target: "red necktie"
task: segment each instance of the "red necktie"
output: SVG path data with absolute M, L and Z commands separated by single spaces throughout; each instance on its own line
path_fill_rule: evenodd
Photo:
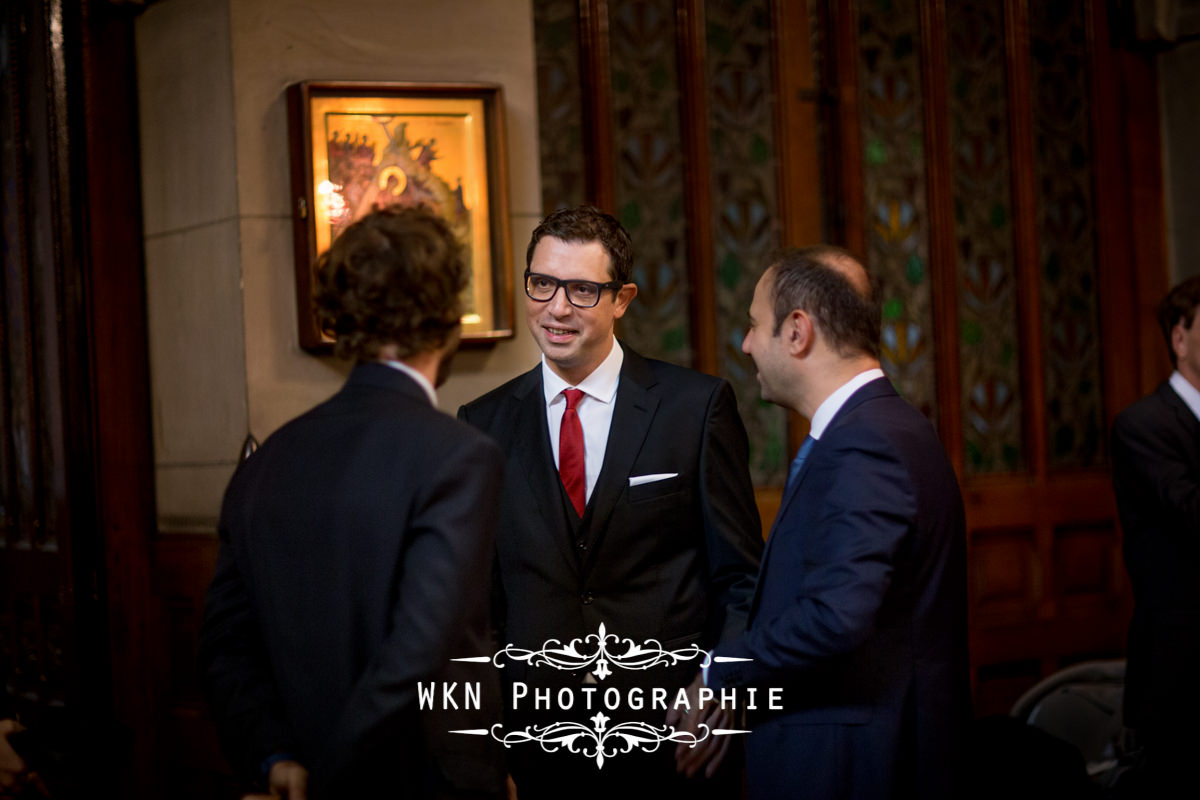
M 582 518 L 586 504 L 586 480 L 584 443 L 581 423 L 577 411 L 577 405 L 585 393 L 580 389 L 567 389 L 563 392 L 567 403 L 561 423 L 559 446 L 559 475 L 565 489 L 578 514 Z

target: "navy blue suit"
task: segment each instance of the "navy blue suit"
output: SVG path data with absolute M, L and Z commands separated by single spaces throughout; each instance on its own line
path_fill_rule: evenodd
M 959 745 L 969 717 L 969 671 L 966 642 L 965 523 L 957 479 L 929 422 L 897 395 L 887 379 L 876 379 L 857 390 L 831 420 L 784 497 L 765 550 L 746 634 L 728 646 L 718 646 L 716 654 L 753 660 L 714 664 L 708 673 L 711 687 L 782 687 L 783 710 L 767 712 L 761 690 L 746 739 L 748 780 L 751 798 L 933 798 L 952 797 Z
M 494 507 L 500 495 L 501 454 L 489 439 L 435 409 L 415 380 L 385 364 L 358 364 L 340 393 L 275 432 L 236 472 L 226 493 L 220 521 L 221 548 L 216 573 L 207 596 L 199 657 L 211 706 L 226 751 L 238 772 L 253 780 L 267 755 L 285 752 L 310 768 L 310 797 L 396 796 L 433 797 L 502 792 L 504 768 L 498 745 L 483 737 L 452 735 L 450 730 L 486 727 L 498 720 L 500 684 L 494 668 L 451 662 L 452 658 L 493 653 L 486 589 L 493 542 L 492 517 L 480 510 Z M 475 711 L 418 710 L 417 683 L 479 681 L 483 708 Z

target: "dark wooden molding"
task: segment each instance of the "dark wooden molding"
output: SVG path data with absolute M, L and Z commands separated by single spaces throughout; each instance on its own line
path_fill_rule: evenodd
M 1096 168 L 1094 183 L 1098 236 L 1097 252 L 1107 422 L 1111 423 L 1117 412 L 1154 388 L 1172 370 L 1153 311 L 1168 289 L 1164 195 L 1157 75 L 1153 54 L 1112 48 L 1105 3 L 1092 0 L 1087 3 L 1091 82 L 1090 87 Z
M 713 207 L 712 169 L 707 95 L 706 26 L 703 0 L 676 0 L 677 45 L 680 82 L 680 126 L 684 150 L 684 195 L 687 240 L 690 329 L 694 368 L 712 375 L 719 373 L 714 248 L 712 229 Z
M 776 0 L 772 4 L 773 61 L 775 85 L 775 124 L 778 160 L 777 184 L 781 240 L 785 246 L 809 246 L 823 241 L 823 201 L 819 125 L 824 95 L 816 73 L 810 21 L 805 4 Z
M 959 476 L 963 475 L 962 395 L 959 363 L 958 286 L 957 248 L 954 208 L 953 164 L 950 144 L 945 0 L 930 0 L 920 4 L 922 83 L 925 111 L 924 120 L 927 205 L 929 240 L 928 266 L 935 341 L 937 427 L 944 447 Z
M 158 693 L 170 678 L 162 673 L 152 626 L 154 616 L 150 588 L 151 566 L 149 544 L 155 522 L 147 324 L 141 232 L 140 154 L 138 140 L 135 52 L 132 16 L 107 6 L 93 8 L 84 20 L 82 51 L 82 138 L 85 214 L 80 246 L 86 283 L 88 357 L 97 509 L 96 513 L 103 550 L 95 556 L 104 578 L 100 590 L 107 601 L 107 624 L 112 662 L 111 689 L 116 720 L 134 734 L 131 770 L 126 778 L 130 797 L 156 794 L 158 763 Z
M 777 180 L 781 243 L 785 246 L 806 246 L 822 242 L 825 237 L 822 206 L 826 201 L 821 173 L 821 152 L 820 119 L 826 111 L 822 104 L 825 94 L 817 80 L 809 15 L 805 4 L 777 0 L 772 3 L 775 97 L 775 124 L 778 161 Z M 788 458 L 799 449 L 809 431 L 809 421 L 797 413 L 788 411 Z
M 1008 97 L 1009 135 L 1014 244 L 1024 442 L 1026 453 L 1026 472 L 1039 480 L 1045 480 L 1047 456 L 1041 289 L 1040 258 L 1035 210 L 1038 202 L 1035 185 L 1036 168 L 1031 98 L 1030 36 L 1027 0 L 1014 0 L 1005 4 L 1005 44 Z
M 838 140 L 839 212 L 841 244 L 865 264 L 867 251 L 867 231 L 862 137 L 859 106 L 859 73 L 858 10 L 856 0 L 830 0 L 830 27 L 832 31 L 833 81 L 836 104 L 837 134 L 829 138 Z
M 579 0 L 579 22 L 580 66 L 584 148 L 586 167 L 586 195 L 589 202 L 606 211 L 616 212 L 615 171 L 616 167 L 613 137 L 611 78 L 609 43 L 608 0 Z

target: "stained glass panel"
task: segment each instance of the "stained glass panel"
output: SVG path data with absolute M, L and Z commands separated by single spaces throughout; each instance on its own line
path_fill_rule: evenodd
M 974 474 L 1018 471 L 1024 464 L 1020 371 L 1010 177 L 1008 112 L 1005 73 L 1003 0 L 972 0 L 947 4 L 948 93 L 956 226 L 961 407 L 966 470 Z
M 1100 466 L 1105 456 L 1104 417 L 1092 180 L 1087 37 L 1082 0 L 1052 0 L 1030 4 L 1035 169 L 1045 375 L 1048 464 L 1054 469 Z
M 864 166 L 864 189 L 868 230 L 867 268 L 881 283 L 883 306 L 882 351 L 885 371 L 905 398 L 932 419 L 936 412 L 936 389 L 934 335 L 928 267 L 928 220 L 926 196 L 923 103 L 919 54 L 920 20 L 917 0 L 863 0 L 859 7 L 859 85 Z
M 580 204 L 585 200 L 585 178 L 582 133 L 582 116 L 577 7 L 575 0 L 538 0 L 533 5 L 534 10 L 538 97 L 540 163 L 544 212 Z
M 693 359 L 689 325 L 686 225 L 683 201 L 683 150 L 679 127 L 680 98 L 677 71 L 674 3 L 670 0 L 623 0 L 609 4 L 610 51 L 614 142 L 617 162 L 615 180 L 617 215 L 633 239 L 635 255 L 634 278 L 640 293 L 621 322 L 621 337 L 642 354 L 690 366 Z
M 788 464 L 786 416 L 781 408 L 762 402 L 752 360 L 741 352 L 748 311 L 758 277 L 770 252 L 779 245 L 776 187 L 776 149 L 773 118 L 770 9 L 767 0 L 710 0 L 706 3 L 709 131 L 713 184 L 713 232 L 719 364 L 720 374 L 730 380 L 738 396 L 739 408 L 751 440 L 751 473 L 756 485 L 782 485 Z

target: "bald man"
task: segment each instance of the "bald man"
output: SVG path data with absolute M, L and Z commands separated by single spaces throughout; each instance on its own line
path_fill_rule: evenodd
M 715 659 L 706 676 L 711 689 L 757 686 L 782 689 L 782 708 L 751 711 L 746 746 L 750 798 L 954 798 L 959 743 L 970 714 L 966 633 L 964 513 L 955 475 L 930 423 L 897 395 L 879 365 L 880 304 L 864 268 L 844 250 L 823 246 L 788 253 L 764 273 L 756 288 L 743 350 L 754 359 L 763 398 L 810 418 L 812 432 L 796 456 L 763 557 L 746 631 L 740 638 L 716 648 Z

